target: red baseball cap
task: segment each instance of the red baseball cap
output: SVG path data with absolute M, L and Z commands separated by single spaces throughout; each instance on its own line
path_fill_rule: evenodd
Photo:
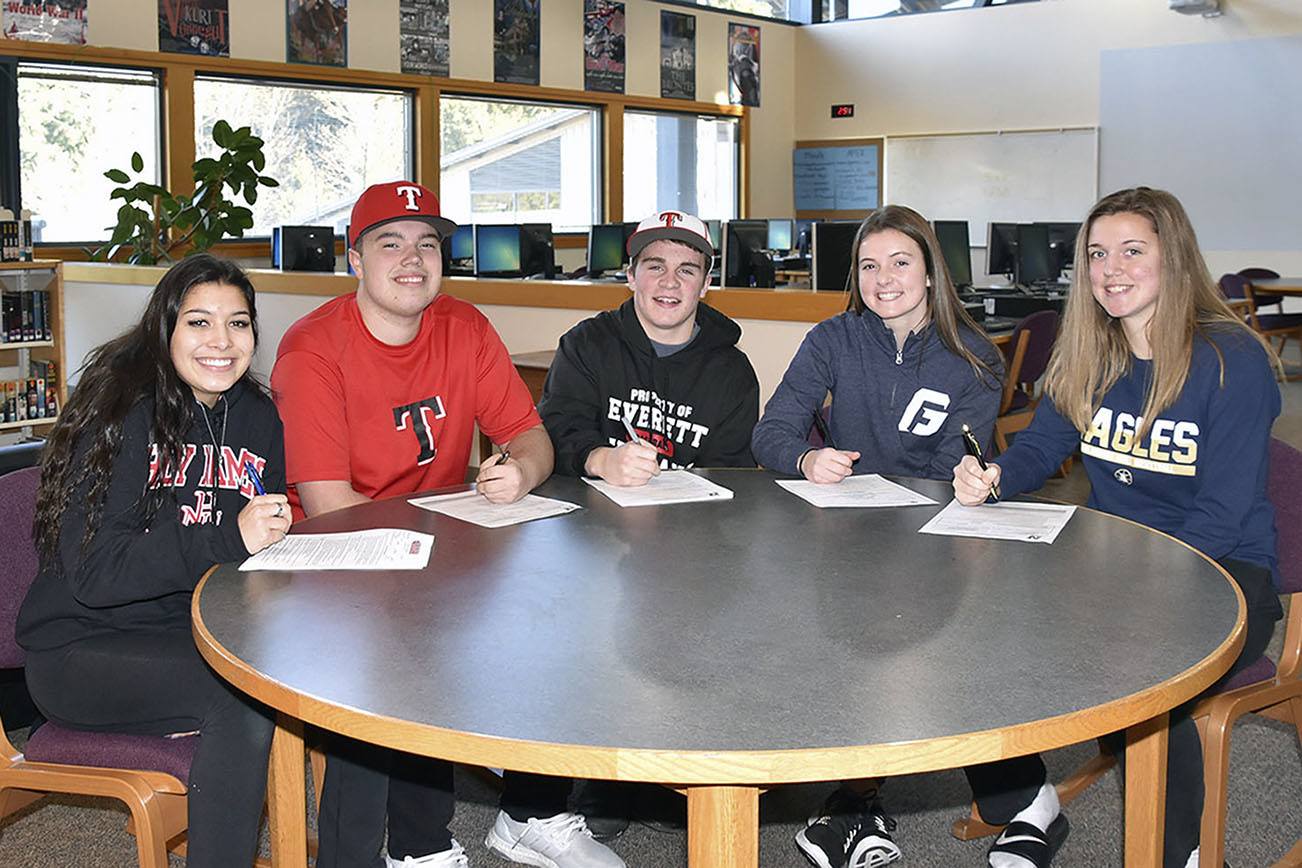
M 647 217 L 638 224 L 635 231 L 630 235 L 627 246 L 630 256 L 635 257 L 651 242 L 663 239 L 679 241 L 694 247 L 704 253 L 708 263 L 713 257 L 713 247 L 706 225 L 697 216 L 674 210 L 665 210 Z
M 418 220 L 431 224 L 442 238 L 448 238 L 457 228 L 456 223 L 442 216 L 438 199 L 432 192 L 423 186 L 410 181 L 397 181 L 372 185 L 363 192 L 352 209 L 348 233 L 348 245 L 353 248 L 365 232 L 382 224 L 402 220 Z

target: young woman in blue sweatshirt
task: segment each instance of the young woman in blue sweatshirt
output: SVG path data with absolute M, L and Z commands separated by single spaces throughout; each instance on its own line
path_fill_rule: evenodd
M 997 481 L 1005 497 L 1037 489 L 1066 456 L 1079 447 L 1091 486 L 1089 506 L 1148 525 L 1180 539 L 1220 562 L 1241 587 L 1248 607 L 1247 636 L 1242 653 L 1225 679 L 1260 658 L 1282 613 L 1277 594 L 1274 515 L 1266 494 L 1268 440 L 1281 404 L 1273 352 L 1226 305 L 1201 258 L 1193 228 L 1178 200 L 1167 192 L 1141 187 L 1107 195 L 1089 213 L 1076 245 L 1075 280 L 1046 379 L 1045 396 L 1030 427 L 984 473 L 970 457 L 957 462 L 952 479 L 957 500 L 968 505 L 981 503 Z M 1186 708 L 1172 713 L 1169 743 L 1165 859 L 1167 868 L 1197 865 L 1203 784 L 1200 741 Z M 1037 758 L 1033 758 L 1029 785 L 1041 785 L 1035 802 L 1023 820 L 1042 830 L 1058 815 L 1058 802 Z M 1006 865 L 1044 864 L 1030 860 Z
M 886 206 L 867 216 L 853 239 L 849 310 L 815 326 L 802 343 L 754 431 L 751 446 L 757 462 L 777 472 L 797 474 L 818 483 L 834 484 L 857 471 L 947 480 L 964 451 L 961 430 L 966 423 L 983 443 L 989 442 L 998 406 L 1003 365 L 999 352 L 966 313 L 958 299 L 933 230 L 923 216 L 904 206 Z M 836 790 L 818 815 L 795 838 L 800 851 L 820 868 L 879 866 L 894 862 L 902 854 L 890 835 L 895 826 L 876 797 L 876 781 L 856 781 Z M 811 449 L 807 436 L 829 393 L 832 397 L 829 424 L 830 444 Z

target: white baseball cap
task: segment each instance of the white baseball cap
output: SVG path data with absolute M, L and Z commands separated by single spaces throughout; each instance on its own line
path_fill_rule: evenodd
M 665 210 L 647 217 L 640 222 L 634 232 L 630 235 L 627 246 L 630 257 L 635 257 L 651 242 L 662 239 L 680 241 L 693 247 L 704 253 L 708 262 L 712 259 L 714 248 L 705 223 L 696 216 L 675 210 Z

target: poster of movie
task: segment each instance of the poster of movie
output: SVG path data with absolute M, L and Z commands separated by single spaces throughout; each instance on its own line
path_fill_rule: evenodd
M 661 10 L 661 97 L 694 100 L 696 95 L 695 16 Z
M 584 65 L 586 90 L 616 93 L 624 93 L 625 83 L 625 3 L 612 0 L 585 0 L 584 19 Z
M 291 63 L 304 63 L 342 67 L 347 65 L 347 0 L 287 0 L 287 61 Z
M 169 52 L 221 56 L 229 56 L 229 21 L 228 0 L 158 0 L 159 50 Z
M 494 81 L 533 85 L 539 85 L 540 27 L 540 0 L 494 0 Z
M 448 10 L 449 0 L 399 0 L 401 72 L 446 77 L 450 71 L 450 52 Z
M 3 15 L 0 19 L 0 27 L 7 38 L 39 42 L 48 42 L 85 45 L 87 41 L 87 10 L 88 0 L 3 0 Z
M 754 107 L 760 106 L 760 27 L 729 22 L 728 41 L 729 102 L 733 104 Z

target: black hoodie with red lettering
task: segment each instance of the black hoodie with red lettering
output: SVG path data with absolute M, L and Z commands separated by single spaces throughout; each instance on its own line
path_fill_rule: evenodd
M 599 446 L 615 446 L 629 439 L 622 420 L 627 419 L 641 438 L 656 447 L 662 468 L 717 467 L 754 467 L 749 438 L 758 416 L 758 380 L 746 355 L 736 346 L 742 330 L 733 320 L 703 303 L 697 307 L 695 322 L 700 329 L 690 343 L 671 355 L 659 358 L 636 316 L 631 298 L 615 310 L 603 312 L 575 326 L 562 337 L 546 380 L 539 411 L 555 448 L 555 470 L 559 473 L 581 477 L 588 454 Z
M 99 527 L 84 549 L 82 543 L 89 479 L 73 492 L 61 519 L 58 564 L 43 556 L 38 574 L 20 610 L 17 625 L 18 643 L 30 651 L 49 650 L 92 636 L 119 631 L 189 629 L 191 595 L 200 578 L 215 564 L 242 560 L 249 556 L 238 527 L 238 514 L 256 493 L 243 466 L 247 460 L 260 473 L 267 493 L 285 491 L 282 423 L 270 398 L 240 382 L 223 394 L 211 410 L 195 401 L 180 470 L 159 483 L 170 486 L 171 494 L 147 527 L 143 521 L 142 497 L 157 459 L 152 432 L 153 399 L 139 400 L 124 417 L 121 443 L 114 460 Z M 78 443 L 73 460 L 82 462 L 88 443 Z

